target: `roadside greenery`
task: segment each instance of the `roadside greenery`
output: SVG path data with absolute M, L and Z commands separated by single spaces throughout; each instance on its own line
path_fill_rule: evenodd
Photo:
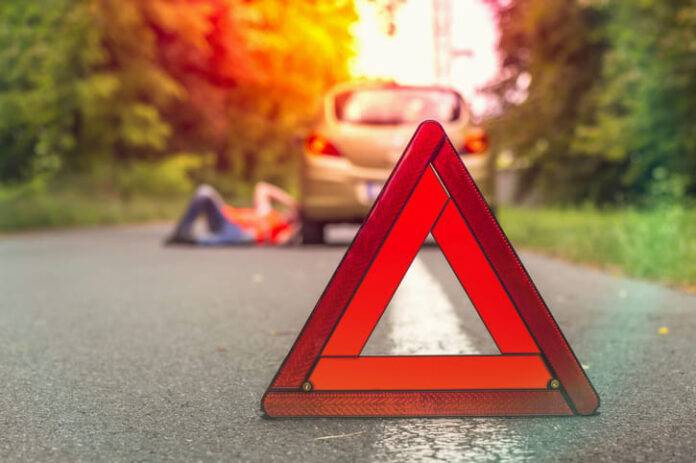
M 542 190 L 546 203 L 600 203 L 652 205 L 656 196 L 678 202 L 696 194 L 696 17 L 696 6 L 693 2 L 654 0 L 605 1 L 601 0 L 490 0 L 497 10 L 501 33 L 499 48 L 503 62 L 500 80 L 489 89 L 497 98 L 502 112 L 489 123 L 498 147 L 512 153 L 520 165 L 526 167 L 525 190 Z
M 0 231 L 11 231 L 36 228 L 110 224 L 172 219 L 180 214 L 194 186 L 190 173 L 203 171 L 204 163 L 197 155 L 179 155 L 158 163 L 134 160 L 114 164 L 100 164 L 88 171 L 62 175 L 58 177 L 36 176 L 30 181 L 10 186 L 0 187 Z
M 10 201 L 0 196 L 0 207 L 3 211 L 0 215 L 0 233 L 41 228 L 66 227 L 142 223 L 164 220 L 172 220 L 179 217 L 186 203 L 186 197 L 182 195 L 155 196 L 142 193 L 132 196 L 127 199 L 104 192 L 86 196 L 82 191 L 63 189 L 49 195 L 37 193 L 25 194 Z
M 513 244 L 575 261 L 617 270 L 633 277 L 644 278 L 666 283 L 696 288 L 696 208 L 685 209 L 679 206 L 665 206 L 649 210 L 629 208 L 621 209 L 599 209 L 589 206 L 567 209 L 553 208 L 530 209 L 522 208 L 505 208 L 500 211 L 501 224 Z
M 15 185 L 43 178 L 93 172 L 105 166 L 125 164 L 133 160 L 158 162 L 183 152 L 214 159 L 214 169 L 232 182 L 249 183 L 263 179 L 286 186 L 295 180 L 291 173 L 298 153 L 295 138 L 304 132 L 315 117 L 322 94 L 333 84 L 347 78 L 347 62 L 353 51 L 349 26 L 357 18 L 351 1 L 301 0 L 291 2 L 230 0 L 10 0 L 0 2 L 0 185 Z

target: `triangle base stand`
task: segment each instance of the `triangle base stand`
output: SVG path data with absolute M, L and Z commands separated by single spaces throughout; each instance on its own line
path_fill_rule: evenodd
M 521 415 L 574 415 L 560 391 L 522 390 L 520 391 L 423 391 L 347 392 L 268 392 L 263 400 L 263 408 L 268 415 L 274 417 L 307 417 L 330 416 L 361 417 L 407 417 L 446 416 L 498 416 Z

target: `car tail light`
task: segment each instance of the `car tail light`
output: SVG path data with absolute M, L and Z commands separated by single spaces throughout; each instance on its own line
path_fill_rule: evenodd
M 322 135 L 318 133 L 313 133 L 306 139 L 306 146 L 309 153 L 316 155 L 334 156 L 339 157 L 341 155 L 334 145 L 329 142 L 327 138 Z
M 466 133 L 462 147 L 462 151 L 467 154 L 480 154 L 486 151 L 489 146 L 489 140 L 485 131 L 480 128 L 475 128 L 470 130 Z

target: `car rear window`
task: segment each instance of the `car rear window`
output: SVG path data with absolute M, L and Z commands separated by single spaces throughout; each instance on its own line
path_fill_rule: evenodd
M 339 121 L 362 124 L 393 125 L 397 124 L 416 123 L 430 118 L 441 122 L 452 122 L 459 118 L 462 110 L 461 105 L 461 99 L 457 93 L 444 89 L 380 88 L 378 89 L 362 89 L 343 92 L 336 95 L 335 100 L 335 115 Z

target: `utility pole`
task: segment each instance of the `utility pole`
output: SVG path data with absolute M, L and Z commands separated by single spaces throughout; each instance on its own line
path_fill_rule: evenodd
M 454 49 L 452 46 L 451 27 L 453 10 L 451 0 L 432 0 L 433 4 L 433 14 L 434 22 L 433 26 L 434 38 L 434 63 L 436 84 L 447 86 L 452 84 L 451 80 L 452 62 L 454 58 L 461 57 L 465 57 L 469 58 L 473 57 L 473 52 L 469 49 Z
M 452 6 L 450 0 L 432 0 L 433 4 L 433 16 L 434 22 L 433 26 L 434 38 L 434 64 L 436 84 L 447 86 L 450 85 L 451 75 L 451 14 Z

